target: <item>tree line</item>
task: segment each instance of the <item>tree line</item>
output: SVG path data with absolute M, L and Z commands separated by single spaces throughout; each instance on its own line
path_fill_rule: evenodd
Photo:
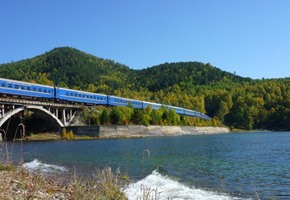
M 174 125 L 192 126 L 211 125 L 212 123 L 211 121 L 207 121 L 197 118 L 188 117 L 179 115 L 172 109 L 168 109 L 164 106 L 157 110 L 153 110 L 151 106 L 141 109 L 134 108 L 130 105 L 125 107 L 105 107 L 101 106 L 89 107 L 84 107 L 81 114 L 81 120 L 86 123 L 92 125 L 128 125 L 132 124 L 137 125 L 146 125 L 144 126 L 153 125 L 169 125 L 176 126 Z
M 4 78 L 8 78 L 43 84 L 65 87 L 93 92 L 130 98 L 182 107 L 198 111 L 206 114 L 212 118 L 211 125 L 215 125 L 224 124 L 232 128 L 253 129 L 286 130 L 290 130 L 290 78 L 276 79 L 267 79 L 257 80 L 238 76 L 234 73 L 225 72 L 213 66 L 209 63 L 189 62 L 166 63 L 152 67 L 140 70 L 134 70 L 122 64 L 109 60 L 101 59 L 73 48 L 65 47 L 63 48 L 57 48 L 42 55 L 29 59 L 0 65 L 0 76 Z M 152 115 L 153 111 L 149 114 L 144 114 L 146 110 L 129 112 L 138 119 L 138 112 L 142 112 L 147 121 L 143 119 L 142 124 L 153 124 L 157 122 Z M 109 124 L 115 124 L 139 123 L 140 120 L 135 121 L 124 114 L 120 114 L 121 120 L 110 121 Z M 206 125 L 209 122 L 203 122 L 196 119 L 186 119 L 184 123 L 183 117 L 179 117 L 180 119 L 179 123 L 191 125 L 202 124 Z M 130 108 L 108 108 L 107 111 L 109 116 L 114 109 L 114 114 Z M 158 120 L 160 124 L 175 124 L 170 120 L 162 121 Z M 95 115 L 100 115 L 103 110 L 89 112 Z M 124 116 L 125 115 L 126 120 L 122 120 Z

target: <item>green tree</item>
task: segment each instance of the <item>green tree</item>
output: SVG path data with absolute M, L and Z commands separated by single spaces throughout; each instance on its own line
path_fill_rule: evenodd
M 112 124 L 118 124 L 122 122 L 123 118 L 122 114 L 118 108 L 119 107 L 113 107 L 111 112 L 110 115 L 110 120 Z
M 110 117 L 107 110 L 105 109 L 104 109 L 101 114 L 100 117 L 100 123 L 103 125 L 108 125 L 110 121 Z
M 131 120 L 134 124 L 143 124 L 144 117 L 144 113 L 142 109 L 134 109 L 134 110 Z

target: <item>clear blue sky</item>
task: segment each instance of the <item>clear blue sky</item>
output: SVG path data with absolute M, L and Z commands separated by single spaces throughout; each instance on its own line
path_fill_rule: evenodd
M 113 60 L 135 69 L 150 67 L 166 62 L 191 61 L 198 61 L 211 64 L 223 70 L 246 77 L 257 78 L 269 78 L 290 77 L 290 0 L 48 0 L 44 1 L 38 0 L 0 0 L 0 63 L 6 63 L 36 56 L 51 50 L 56 47 L 70 46 L 99 57 Z

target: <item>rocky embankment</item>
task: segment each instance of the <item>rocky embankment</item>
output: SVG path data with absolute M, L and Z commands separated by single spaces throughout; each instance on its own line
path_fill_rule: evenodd
M 224 127 L 203 127 L 181 126 L 150 126 L 134 125 L 131 125 L 127 126 L 100 126 L 99 133 L 99 137 L 101 138 L 120 137 L 137 137 L 158 136 L 169 136 L 190 135 L 211 134 L 229 133 L 229 129 Z

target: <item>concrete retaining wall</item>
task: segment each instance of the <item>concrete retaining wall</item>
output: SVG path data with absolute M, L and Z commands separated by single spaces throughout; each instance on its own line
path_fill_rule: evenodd
M 71 127 L 66 127 L 67 132 L 68 131 L 72 131 L 74 134 L 75 135 L 86 136 L 95 137 L 99 137 L 100 129 L 100 127 L 98 126 L 69 126 Z
M 170 136 L 189 135 L 208 134 L 212 134 L 229 133 L 229 129 L 222 127 L 203 127 L 181 126 L 148 126 L 138 125 L 120 126 L 116 126 L 110 125 L 112 126 L 76 126 L 66 127 L 67 131 L 72 130 L 75 135 L 79 135 L 95 137 L 104 138 L 113 138 L 134 137 L 138 137 L 159 136 Z
M 131 125 L 129 126 L 100 126 L 100 130 L 99 135 L 100 138 L 119 137 L 136 137 L 157 136 L 171 136 L 186 135 L 207 134 L 212 134 L 229 133 L 229 129 L 222 127 L 202 127 L 180 126 L 149 126 L 135 125 Z

